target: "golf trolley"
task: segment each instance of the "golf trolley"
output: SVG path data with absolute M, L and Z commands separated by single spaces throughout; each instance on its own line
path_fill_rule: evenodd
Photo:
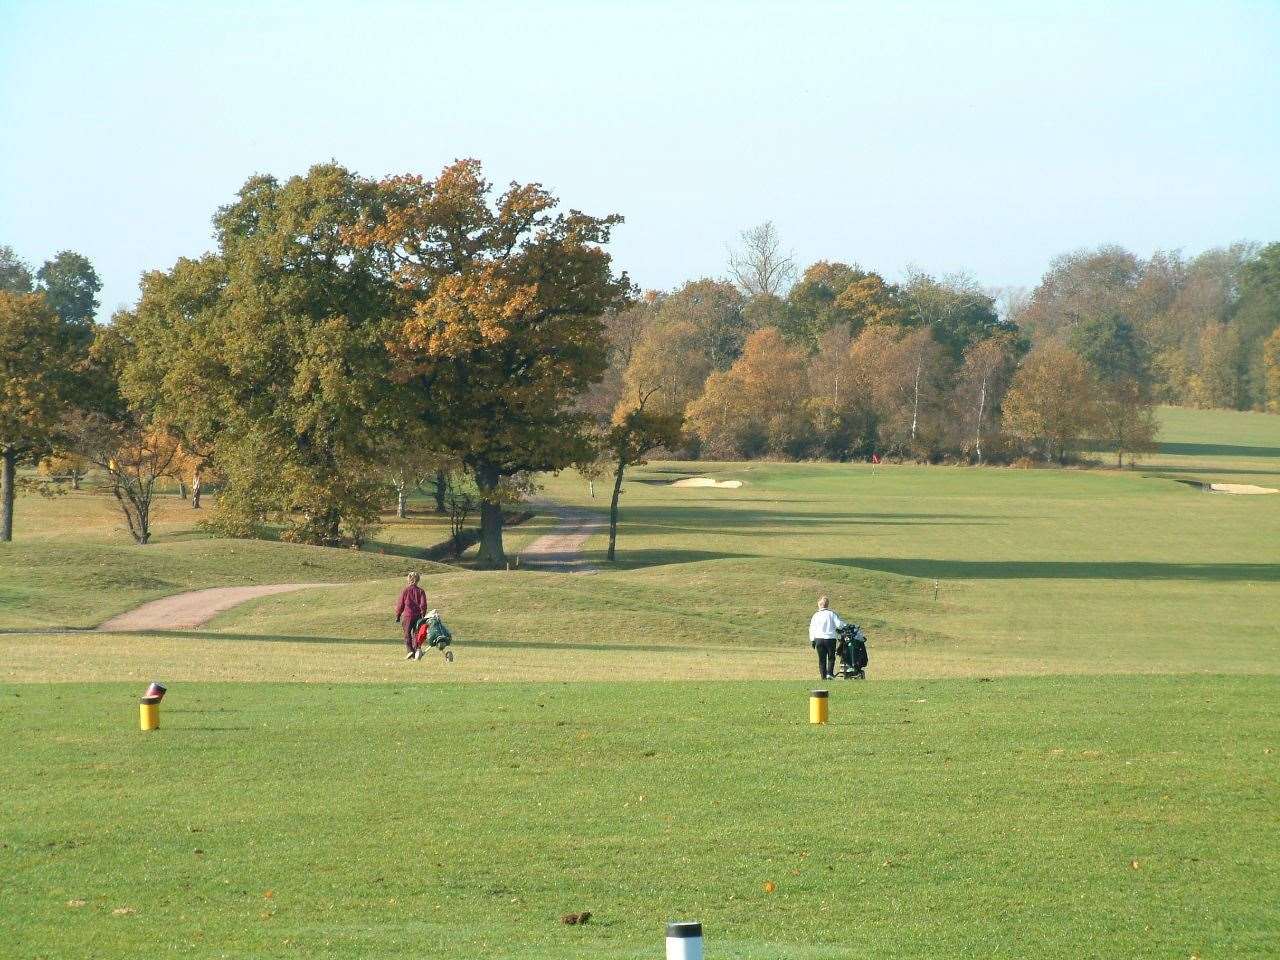
M 866 636 L 857 624 L 847 624 L 838 629 L 836 652 L 839 663 L 836 675 L 843 679 L 865 679 L 865 669 L 868 663 L 868 657 L 866 645 Z
M 416 623 L 415 634 L 417 638 L 417 654 L 415 659 L 420 659 L 425 648 L 437 649 L 442 651 L 444 661 L 451 664 L 454 660 L 454 654 L 452 650 L 448 649 L 452 642 L 452 634 L 438 617 L 425 616 Z

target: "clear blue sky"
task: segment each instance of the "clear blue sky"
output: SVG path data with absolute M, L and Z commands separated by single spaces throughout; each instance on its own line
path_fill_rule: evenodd
M 211 213 L 254 171 L 286 176 L 333 157 L 364 175 L 435 171 L 456 157 L 478 156 L 494 181 L 540 180 L 573 207 L 627 217 L 613 248 L 617 262 L 645 287 L 671 287 L 686 278 L 723 274 L 726 244 L 744 227 L 772 217 L 800 262 L 843 258 L 897 277 L 909 264 L 938 273 L 965 269 L 986 285 L 1034 284 L 1053 254 L 1112 241 L 1146 254 L 1158 246 L 1193 252 L 1239 239 L 1280 240 L 1280 2 L 1056 3 L 627 3 L 225 2 L 107 3 L 0 0 L 0 238 L 36 264 L 62 247 L 87 253 L 104 277 L 103 314 L 135 300 L 139 273 L 209 249 Z

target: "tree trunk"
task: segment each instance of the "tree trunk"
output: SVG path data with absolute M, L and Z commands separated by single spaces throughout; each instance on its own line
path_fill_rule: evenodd
M 918 360 L 914 379 L 913 394 L 913 411 L 911 427 L 911 441 L 914 446 L 917 434 L 918 413 L 920 390 L 920 381 L 923 363 L 922 358 Z
M 407 492 L 408 486 L 406 481 L 402 479 L 393 482 L 397 493 L 397 501 L 396 514 L 399 519 L 405 519 L 407 516 Z
M 445 500 L 447 488 L 447 482 L 448 478 L 444 469 L 437 469 L 434 484 L 434 496 L 436 507 L 436 512 L 442 514 L 446 512 L 446 505 Z
M 495 569 L 505 568 L 507 561 L 503 545 L 503 517 L 501 504 L 496 500 L 496 490 L 500 477 L 496 469 L 490 465 L 484 464 L 475 468 L 475 478 L 480 494 L 480 535 L 478 561 L 480 566 Z
M 0 468 L 0 500 L 3 504 L 0 508 L 0 542 L 12 542 L 13 518 L 16 476 L 16 450 L 11 446 L 6 446 L 0 454 L 2 461 Z
M 201 489 L 202 485 L 200 473 L 198 472 L 193 475 L 191 489 L 192 493 L 191 500 L 192 509 L 201 509 Z
M 180 495 L 180 499 L 186 499 L 188 495 L 187 487 L 185 482 L 186 481 L 180 478 L 179 481 Z
M 985 376 L 982 381 L 981 387 L 976 430 L 975 447 L 978 463 L 982 463 L 981 434 L 981 428 L 984 415 L 987 380 Z
M 625 466 L 625 461 L 620 458 L 616 470 L 611 503 L 607 560 L 615 561 L 615 551 L 620 495 L 622 488 Z
M 153 488 L 151 483 L 148 483 L 140 489 L 137 505 L 140 532 L 139 545 L 145 545 L 149 543 L 150 533 L 150 505 L 152 500 Z
M 80 471 L 74 468 L 72 468 L 71 475 L 72 487 L 73 491 L 81 491 L 81 483 L 82 475 Z

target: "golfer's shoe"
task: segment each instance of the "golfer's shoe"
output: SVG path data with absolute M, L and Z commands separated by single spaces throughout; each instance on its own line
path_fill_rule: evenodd
M 444 654 L 444 657 L 447 662 L 454 662 L 454 655 L 452 651 L 446 650 Z
M 419 661 L 423 655 L 423 651 L 421 647 L 419 647 L 415 650 L 414 659 Z
M 416 658 L 415 652 L 411 651 L 406 655 L 405 660 L 412 660 Z

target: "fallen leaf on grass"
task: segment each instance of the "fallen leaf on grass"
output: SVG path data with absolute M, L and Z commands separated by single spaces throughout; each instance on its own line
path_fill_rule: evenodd
M 273 890 L 267 889 L 263 895 L 264 899 L 271 899 L 275 896 Z
M 1140 863 L 1137 859 L 1131 861 L 1130 865 L 1131 869 L 1136 870 L 1140 869 Z
M 762 888 L 765 893 L 768 894 L 775 892 L 776 888 L 776 884 L 772 881 L 768 881 L 764 883 Z
M 77 908 L 86 906 L 87 901 L 80 899 L 67 900 L 67 907 Z
M 560 918 L 562 924 L 571 926 L 587 924 L 593 914 L 589 911 L 585 911 L 580 913 L 569 913 L 564 915 Z
M 136 909 L 131 907 L 120 907 L 113 909 L 112 913 L 116 916 L 123 916 L 136 914 Z

